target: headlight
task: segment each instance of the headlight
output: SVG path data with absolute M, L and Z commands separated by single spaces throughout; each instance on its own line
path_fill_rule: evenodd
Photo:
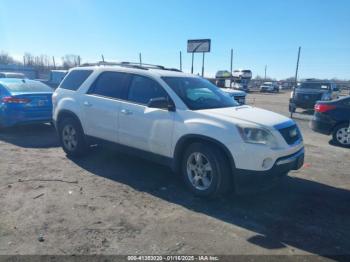
M 277 147 L 277 143 L 275 138 L 272 133 L 268 130 L 261 128 L 257 127 L 245 126 L 237 126 L 240 134 L 242 138 L 246 143 L 261 144 L 269 146 L 272 148 Z
M 292 91 L 290 95 L 290 98 L 293 98 L 294 94 L 294 91 Z

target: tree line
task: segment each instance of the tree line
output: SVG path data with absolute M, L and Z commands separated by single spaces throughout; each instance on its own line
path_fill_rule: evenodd
M 41 70 L 56 68 L 59 69 L 67 69 L 81 65 L 81 58 L 79 55 L 71 54 L 64 55 L 61 59 L 61 63 L 55 60 L 55 57 L 51 57 L 47 55 L 33 55 L 27 52 L 23 55 L 22 61 L 18 61 L 6 52 L 2 51 L 0 53 L 0 64 L 5 65 L 11 65 L 9 64 L 29 66 Z

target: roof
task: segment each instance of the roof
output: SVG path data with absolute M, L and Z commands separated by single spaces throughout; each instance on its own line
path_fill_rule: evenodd
M 304 83 L 306 82 L 311 83 L 332 83 L 334 82 L 330 80 L 326 80 L 312 79 L 306 79 L 300 82 Z
M 130 66 L 126 65 L 100 65 L 86 66 L 73 68 L 72 70 L 84 70 L 105 71 L 114 71 L 131 73 L 135 73 L 143 75 L 150 75 L 156 77 L 165 77 L 163 76 L 172 77 L 199 77 L 197 76 L 192 74 L 184 73 L 176 69 L 172 69 L 164 68 L 165 69 L 158 68 L 151 68 L 139 66 Z

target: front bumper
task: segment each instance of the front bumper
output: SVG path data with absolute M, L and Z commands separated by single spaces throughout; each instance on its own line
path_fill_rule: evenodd
M 295 99 L 290 99 L 290 104 L 293 104 L 296 108 L 300 108 L 308 110 L 309 109 L 314 109 L 314 107 L 316 103 L 319 99 L 317 100 L 311 100 L 311 99 L 307 101 L 303 100 Z
M 287 175 L 289 171 L 294 170 L 298 170 L 303 166 L 304 162 L 304 148 L 293 154 L 288 156 L 282 157 L 276 160 L 274 166 L 269 170 L 263 171 L 259 171 L 240 169 L 234 169 L 234 180 L 235 192 L 238 193 L 254 192 L 266 189 L 271 187 L 283 177 Z

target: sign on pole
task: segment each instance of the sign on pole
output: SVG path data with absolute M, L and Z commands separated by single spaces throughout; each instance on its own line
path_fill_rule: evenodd
M 199 39 L 195 40 L 188 40 L 187 47 L 187 52 L 190 53 L 196 53 L 210 52 L 211 44 L 211 40 L 209 39 Z
M 197 39 L 193 40 L 188 40 L 187 45 L 187 51 L 188 53 L 192 53 L 192 63 L 191 72 L 193 75 L 193 67 L 194 57 L 194 53 L 203 53 L 202 68 L 202 76 L 204 76 L 204 55 L 206 52 L 210 52 L 211 46 L 211 40 L 209 39 Z

